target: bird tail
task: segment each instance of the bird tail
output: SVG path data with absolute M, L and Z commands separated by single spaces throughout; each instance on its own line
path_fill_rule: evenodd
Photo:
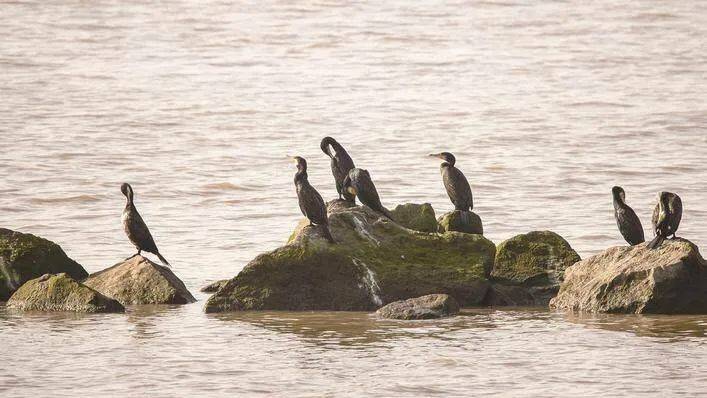
M 330 243 L 335 244 L 336 242 L 331 234 L 330 230 L 328 225 L 322 225 L 323 232 L 324 236 Z
M 661 245 L 665 239 L 665 237 L 660 235 L 657 235 L 652 241 L 647 244 L 647 247 L 650 249 L 655 249 Z
M 171 268 L 171 265 L 169 263 L 159 252 L 156 252 L 154 253 L 164 265 L 170 268 Z
M 395 222 L 395 221 L 391 213 L 386 208 L 382 207 L 381 208 L 381 213 L 386 217 L 392 221 Z

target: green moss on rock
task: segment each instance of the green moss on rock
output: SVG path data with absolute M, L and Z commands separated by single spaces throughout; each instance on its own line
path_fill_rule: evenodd
M 463 305 L 479 305 L 485 296 L 489 285 L 486 278 L 493 264 L 496 245 L 479 235 L 471 235 L 451 232 L 441 235 L 414 231 L 401 226 L 364 207 L 329 207 L 330 230 L 337 244 L 330 244 L 323 238 L 320 227 L 300 223 L 287 245 L 255 258 L 234 278 L 208 300 L 205 311 L 212 312 L 258 309 L 306 310 L 370 310 L 388 302 L 435 293 L 446 293 L 452 295 Z
M 565 269 L 580 260 L 579 256 L 571 247 L 568 242 L 556 233 L 549 231 L 534 231 L 529 233 L 516 236 L 505 241 L 498 245 L 494 266 L 491 275 L 495 279 L 507 282 L 529 286 L 537 286 L 558 285 L 562 279 Z
M 451 231 L 467 233 L 468 234 L 478 234 L 483 235 L 483 225 L 479 216 L 473 212 L 467 212 L 456 210 L 454 211 L 440 216 L 437 222 L 438 226 L 438 232 L 442 233 Z
M 11 297 L 7 304 L 7 308 L 11 310 L 30 311 L 62 311 L 95 313 L 106 312 L 124 312 L 124 307 L 119 303 L 78 282 L 63 272 L 55 275 L 49 274 L 27 281 Z
M 58 245 L 50 241 L 34 235 L 17 232 L 8 229 L 0 228 L 0 301 L 6 300 L 23 284 L 27 281 L 44 275 L 64 272 L 78 280 L 85 278 L 88 274 L 82 266 L 68 257 Z
M 391 212 L 395 222 L 409 229 L 425 232 L 437 232 L 437 222 L 434 210 L 429 203 L 419 204 L 408 203 L 406 204 L 397 205 Z

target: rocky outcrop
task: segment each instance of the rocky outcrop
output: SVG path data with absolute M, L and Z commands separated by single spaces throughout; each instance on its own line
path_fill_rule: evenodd
M 124 312 L 125 308 L 116 300 L 106 297 L 98 292 L 78 282 L 65 273 L 54 274 L 46 274 L 38 278 L 27 281 L 14 293 L 7 303 L 7 308 L 11 310 L 30 311 L 61 311 L 94 313 L 117 312 Z
M 451 231 L 461 232 L 471 234 L 479 234 L 483 235 L 483 226 L 480 218 L 475 212 L 467 212 L 457 210 L 443 215 L 438 219 L 438 232 L 443 233 Z
M 494 282 L 492 294 L 486 301 L 491 305 L 533 305 L 546 306 L 551 298 L 557 293 L 566 268 L 580 260 L 579 256 L 572 248 L 567 241 L 557 234 L 550 231 L 534 231 L 529 233 L 515 236 L 498 245 L 493 269 L 491 275 Z
M 104 270 L 92 274 L 85 280 L 84 284 L 102 293 L 119 301 L 122 305 L 141 304 L 184 304 L 196 301 L 184 284 L 170 269 L 155 263 L 142 256 L 135 256 Z
M 310 227 L 306 221 L 299 224 L 287 245 L 256 257 L 236 276 L 211 297 L 205 305 L 205 312 L 248 310 L 372 310 L 393 301 L 435 293 L 447 293 L 464 305 L 479 305 L 486 295 L 489 285 L 487 277 L 492 267 L 496 246 L 482 236 L 450 232 L 441 235 L 414 231 L 393 222 L 364 206 L 347 207 L 335 202 L 329 205 L 330 230 L 337 244 L 330 244 L 322 236 L 320 227 Z
M 446 294 L 432 294 L 424 296 L 390 303 L 375 312 L 379 317 L 384 318 L 409 320 L 424 319 L 432 319 L 446 317 L 456 315 L 459 311 L 459 305 L 454 298 Z
M 82 266 L 68 257 L 58 245 L 50 241 L 34 235 L 17 232 L 8 229 L 0 228 L 0 301 L 5 301 L 21 286 L 29 280 L 40 277 L 45 274 L 65 273 L 77 280 L 85 278 L 88 274 Z
M 221 280 L 215 281 L 201 288 L 200 291 L 204 293 L 214 293 L 217 291 L 227 283 L 230 280 L 226 279 L 225 280 Z
M 685 239 L 667 240 L 656 250 L 648 250 L 645 243 L 635 246 L 614 247 L 592 257 L 579 262 L 565 270 L 564 281 L 557 296 L 550 302 L 551 308 L 579 311 L 615 313 L 644 313 L 667 314 L 692 313 L 707 314 L 707 262 L 703 259 L 695 245 Z
M 429 203 L 417 204 L 408 203 L 406 204 L 397 205 L 391 212 L 392 215 L 395 222 L 409 229 L 424 232 L 428 232 L 432 233 L 437 231 L 437 222 L 434 210 Z

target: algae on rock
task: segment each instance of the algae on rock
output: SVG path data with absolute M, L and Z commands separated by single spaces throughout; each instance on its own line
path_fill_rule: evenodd
M 124 307 L 117 301 L 107 297 L 73 279 L 65 273 L 58 274 L 46 274 L 40 277 L 26 282 L 13 294 L 7 304 L 7 309 L 25 311 L 61 311 L 94 313 L 111 312 L 124 312 Z
M 88 274 L 82 266 L 68 257 L 58 245 L 46 239 L 30 234 L 21 233 L 0 227 L 0 301 L 7 300 L 22 284 L 31 279 L 37 278 L 45 274 L 66 273 L 73 278 L 79 280 L 85 278 Z
M 436 232 L 438 226 L 434 210 L 429 203 L 419 204 L 408 203 L 404 204 L 398 205 L 391 212 L 392 215 L 395 222 L 409 229 L 424 232 Z
M 438 232 L 443 233 L 452 231 L 473 234 L 478 234 L 483 235 L 483 225 L 480 217 L 472 211 L 464 211 L 456 210 L 449 213 L 446 213 L 439 217 L 437 221 L 438 227 Z
M 488 291 L 487 277 L 491 269 L 495 254 L 495 245 L 482 236 L 450 232 L 442 235 L 413 231 L 389 220 L 364 206 L 348 207 L 335 203 L 329 203 L 329 226 L 336 244 L 331 244 L 322 239 L 319 226 L 309 226 L 306 221 L 301 222 L 287 245 L 256 257 L 235 277 L 210 298 L 205 308 L 208 312 L 260 309 L 313 310 L 372 310 L 385 303 L 435 293 L 446 293 L 452 295 L 463 305 L 479 305 Z

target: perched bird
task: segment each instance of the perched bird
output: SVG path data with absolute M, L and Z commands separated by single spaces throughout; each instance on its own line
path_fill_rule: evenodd
M 351 169 L 355 168 L 354 163 L 347 152 L 336 140 L 331 137 L 325 137 L 321 142 L 320 147 L 324 153 L 331 158 L 331 167 L 332 173 L 335 179 L 336 187 L 339 197 L 339 199 L 344 199 L 350 202 L 355 202 L 355 196 L 343 189 L 343 182 Z M 330 151 L 334 149 L 334 154 Z
M 161 255 L 147 226 L 134 205 L 134 195 L 132 187 L 126 183 L 121 184 L 121 192 L 127 197 L 127 202 L 122 214 L 122 222 L 126 233 L 129 239 L 138 250 L 136 255 L 140 255 L 142 250 L 155 254 L 165 266 L 171 267 L 167 260 Z
M 682 203 L 680 197 L 674 193 L 666 192 L 661 192 L 658 198 L 658 202 L 653 212 L 652 221 L 655 237 L 647 246 L 652 249 L 659 247 L 662 242 L 671 235 L 674 239 L 682 217 Z
M 612 189 L 613 199 L 614 213 L 618 228 L 625 240 L 632 246 L 645 242 L 643 227 L 639 219 L 633 209 L 625 203 L 625 192 L 623 188 L 615 185 Z
M 439 158 L 445 161 L 440 165 L 440 169 L 442 176 L 444 185 L 448 195 L 456 210 L 465 211 L 471 211 L 473 208 L 473 198 L 470 186 L 465 176 L 459 169 L 455 167 L 456 159 L 450 152 L 443 152 L 436 154 L 431 154 L 428 156 Z
M 307 163 L 304 158 L 297 156 L 293 158 L 297 166 L 298 171 L 295 175 L 294 180 L 300 208 L 302 213 L 310 222 L 310 226 L 314 225 L 318 225 L 322 226 L 326 238 L 330 243 L 335 243 L 328 226 L 328 218 L 326 205 L 321 196 L 314 187 L 311 186 L 308 180 L 307 169 Z
M 345 189 L 351 194 L 358 197 L 361 203 L 376 211 L 381 213 L 386 217 L 393 221 L 393 218 L 389 211 L 382 206 L 378 193 L 368 171 L 363 169 L 353 168 L 346 177 L 343 182 L 343 188 Z

